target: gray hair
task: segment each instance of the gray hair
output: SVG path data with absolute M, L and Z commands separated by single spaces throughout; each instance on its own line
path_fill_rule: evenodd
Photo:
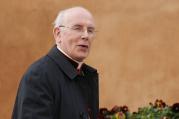
M 60 11 L 57 16 L 53 24 L 55 29 L 57 27 L 58 27 L 63 24 L 64 15 L 66 10 L 62 10 L 64 11 Z
M 64 19 L 64 17 L 68 10 L 70 10 L 76 8 L 84 9 L 84 10 L 89 12 L 90 13 L 88 10 L 80 6 L 76 6 L 76 7 L 69 8 L 61 11 L 59 12 L 53 24 L 54 26 L 54 28 L 59 27 L 61 25 L 63 25 Z

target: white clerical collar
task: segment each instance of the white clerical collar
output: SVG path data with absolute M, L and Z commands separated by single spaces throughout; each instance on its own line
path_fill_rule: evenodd
M 76 60 L 75 60 L 72 58 L 66 53 L 57 45 L 57 49 L 58 49 L 66 56 L 75 62 L 79 64 L 78 65 L 77 69 L 80 69 L 83 63 L 84 62 L 80 62 Z

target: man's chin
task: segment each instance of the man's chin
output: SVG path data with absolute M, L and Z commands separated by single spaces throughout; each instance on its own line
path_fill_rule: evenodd
M 85 59 L 86 59 L 88 55 L 82 55 L 78 57 L 77 56 L 77 61 L 81 62 Z

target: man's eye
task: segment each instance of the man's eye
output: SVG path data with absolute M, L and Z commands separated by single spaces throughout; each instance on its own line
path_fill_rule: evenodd
M 88 33 L 94 33 L 94 29 L 88 29 Z
M 81 31 L 83 29 L 80 27 L 73 27 L 72 29 L 74 30 Z

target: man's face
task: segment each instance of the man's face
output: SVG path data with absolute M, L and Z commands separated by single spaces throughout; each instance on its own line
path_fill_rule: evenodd
M 91 15 L 91 14 L 88 13 L 84 11 L 76 10 L 78 11 L 73 11 L 67 14 L 64 19 L 64 23 L 62 27 L 61 28 L 59 39 L 57 39 L 61 42 L 59 44 L 60 48 L 72 58 L 78 61 L 83 61 L 88 55 L 90 50 L 92 39 L 93 41 L 94 33 L 94 27 L 95 27 L 93 19 Z

